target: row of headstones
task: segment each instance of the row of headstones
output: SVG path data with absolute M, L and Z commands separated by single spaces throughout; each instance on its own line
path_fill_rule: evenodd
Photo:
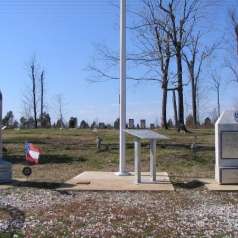
M 147 128 L 146 124 L 146 120 L 142 119 L 141 121 L 140 119 L 140 124 L 135 125 L 134 119 L 129 119 L 129 123 L 127 125 L 126 123 L 126 128 L 131 129 L 145 129 Z M 114 123 L 114 129 L 119 129 L 120 122 L 118 118 Z M 105 129 L 106 127 L 105 123 L 99 123 L 99 126 L 98 124 L 99 129 Z M 150 124 L 150 129 L 155 129 L 155 124 L 153 123 Z
M 147 128 L 146 124 L 146 120 L 142 119 L 144 120 L 140 120 L 140 124 L 137 124 L 135 127 L 134 119 L 129 119 L 128 128 L 129 129 L 136 129 L 134 128 L 141 129 L 145 129 Z M 150 129 L 155 129 L 155 124 L 153 123 L 150 124 Z

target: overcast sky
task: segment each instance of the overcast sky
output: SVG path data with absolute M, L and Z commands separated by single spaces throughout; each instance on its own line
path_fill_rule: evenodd
M 86 69 L 94 56 L 95 44 L 105 44 L 114 50 L 118 50 L 119 42 L 119 33 L 118 29 L 119 9 L 112 4 L 120 1 L 96 0 L 1 0 L 0 5 L 0 85 L 4 98 L 4 112 L 12 110 L 18 119 L 23 111 L 22 99 L 24 94 L 28 92 L 30 81 L 27 68 L 31 59 L 35 55 L 39 64 L 46 70 L 46 87 L 48 110 L 54 119 L 56 112 L 56 94 L 64 95 L 66 117 L 77 116 L 80 120 L 85 119 L 89 121 L 96 119 L 101 121 L 112 122 L 118 117 L 118 95 L 119 85 L 117 81 L 108 81 L 104 83 L 92 83 L 87 80 L 91 75 Z M 144 118 L 152 122 L 160 118 L 161 92 L 159 83 L 143 83 L 127 82 L 127 112 L 128 117 L 137 119 Z M 213 33 L 209 33 L 208 42 L 220 37 L 227 31 L 229 21 L 227 12 L 231 6 L 236 4 L 237 0 L 224 0 L 221 5 L 214 8 L 209 14 L 209 18 L 204 24 L 213 25 L 212 29 Z M 238 98 L 237 94 L 238 84 L 232 84 L 224 83 L 222 94 L 222 109 L 233 107 Z M 206 102 L 207 112 L 215 106 L 215 94 L 209 90 Z M 128 0 L 128 9 L 140 9 L 140 1 L 133 0 Z M 228 81 L 231 76 L 224 68 L 218 66 L 218 74 Z M 220 52 L 216 59 L 216 64 L 222 66 L 224 57 Z M 187 92 L 185 108 L 186 112 L 190 112 L 190 99 Z M 128 34 L 128 48 L 133 46 L 133 36 Z M 172 118 L 171 106 L 169 102 L 169 113 Z M 128 23 L 133 21 L 131 14 Z

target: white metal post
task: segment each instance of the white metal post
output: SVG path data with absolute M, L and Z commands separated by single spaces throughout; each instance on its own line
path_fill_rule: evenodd
M 156 180 L 156 140 L 151 140 L 150 143 L 150 172 L 152 177 L 152 181 L 155 182 Z
M 120 0 L 120 139 L 120 154 L 119 171 L 117 174 L 121 176 L 125 175 L 129 175 L 128 174 L 126 170 L 126 163 L 125 142 L 125 138 L 126 120 L 126 0 Z
M 134 154 L 135 164 L 135 168 L 136 182 L 137 184 L 141 183 L 141 143 L 139 139 L 135 139 L 134 144 L 134 148 L 135 146 L 134 150 L 135 156 Z

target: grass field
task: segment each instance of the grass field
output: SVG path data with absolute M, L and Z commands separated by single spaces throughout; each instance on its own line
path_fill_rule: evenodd
M 36 130 L 6 130 L 3 135 L 4 147 L 8 150 L 4 155 L 5 159 L 13 163 L 13 172 L 15 178 L 23 178 L 22 169 L 25 165 L 24 156 L 24 143 L 27 141 L 38 145 L 43 151 L 39 165 L 33 167 L 33 173 L 30 179 L 34 180 L 62 182 L 74 176 L 83 171 L 88 170 L 117 171 L 118 167 L 118 130 L 99 130 L 95 132 L 91 130 L 73 129 L 67 129 L 63 130 L 55 129 L 38 129 Z M 179 133 L 175 130 L 165 130 L 161 129 L 157 132 L 168 136 L 171 140 L 161 141 L 157 149 L 157 162 L 158 170 L 163 171 L 168 171 L 170 175 L 179 178 L 192 177 L 209 177 L 213 176 L 214 171 L 214 131 L 206 129 L 194 130 L 190 133 L 185 134 Z M 133 170 L 133 138 L 127 137 L 127 162 L 129 170 Z M 145 141 L 142 148 L 142 162 L 143 168 L 148 169 L 149 162 L 148 153 L 148 145 Z M 195 155 L 191 152 L 190 145 L 195 142 L 205 147 L 198 149 Z M 97 151 L 96 146 L 96 137 L 99 136 L 103 139 L 103 147 L 101 151 Z
M 169 238 L 186 237 L 238 237 L 238 193 L 217 193 L 209 192 L 201 183 L 197 183 L 193 178 L 214 176 L 214 130 L 195 130 L 187 134 L 178 133 L 174 130 L 159 130 L 160 133 L 168 136 L 170 140 L 159 142 L 157 149 L 157 166 L 159 171 L 168 171 L 176 191 L 164 192 L 90 192 L 83 191 L 67 192 L 56 191 L 55 187 L 83 171 L 88 170 L 117 171 L 118 167 L 118 130 L 99 130 L 95 132 L 90 130 L 70 129 L 60 130 L 55 129 L 45 130 L 4 130 L 4 146 L 6 150 L 4 157 L 13 163 L 13 174 L 15 178 L 23 178 L 22 169 L 25 164 L 23 146 L 26 141 L 36 144 L 43 150 L 39 165 L 33 167 L 33 174 L 27 182 L 19 182 L 10 189 L 0 189 L 0 237 L 8 238 L 13 237 L 19 238 L 46 237 L 58 238 L 73 237 L 160 237 Z M 133 170 L 133 150 L 132 137 L 127 137 L 127 162 L 129 170 Z M 148 170 L 149 159 L 148 154 L 148 145 L 143 141 L 142 154 L 142 165 L 144 170 Z M 103 139 L 103 147 L 101 151 L 97 151 L 95 142 L 98 135 Z M 191 144 L 196 142 L 199 147 L 195 155 L 191 151 Z M 186 179 L 187 183 L 183 183 Z

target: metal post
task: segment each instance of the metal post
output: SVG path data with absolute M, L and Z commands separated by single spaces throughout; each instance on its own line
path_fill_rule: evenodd
M 150 143 L 150 172 L 152 177 L 152 181 L 155 182 L 156 180 L 156 140 L 151 140 Z
M 125 138 L 126 120 L 126 0 L 120 0 L 120 154 L 119 171 L 117 174 L 121 176 L 125 175 L 129 175 L 128 174 L 126 170 L 126 163 L 125 142 Z
M 139 139 L 136 139 L 134 142 L 134 146 L 135 146 L 134 150 L 135 156 L 134 154 L 135 160 L 135 171 L 136 179 L 136 183 L 141 183 L 141 160 L 140 162 L 141 158 L 141 144 Z

